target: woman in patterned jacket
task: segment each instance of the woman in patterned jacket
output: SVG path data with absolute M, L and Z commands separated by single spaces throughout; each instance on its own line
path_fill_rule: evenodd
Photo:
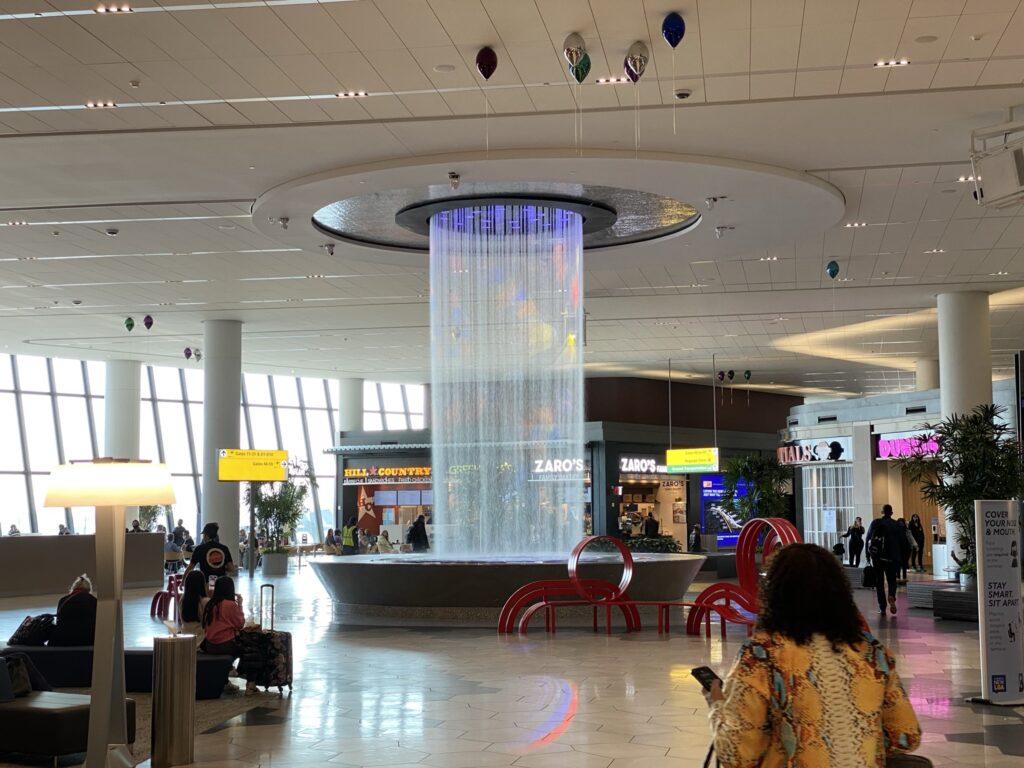
M 760 611 L 754 635 L 745 642 L 722 690 L 717 681 L 708 694 L 715 750 L 722 768 L 884 768 L 887 755 L 914 751 L 920 744 L 920 726 L 895 669 L 894 657 L 869 633 L 853 599 L 850 586 L 837 560 L 823 548 L 808 543 L 785 546 L 773 559 L 761 588 Z

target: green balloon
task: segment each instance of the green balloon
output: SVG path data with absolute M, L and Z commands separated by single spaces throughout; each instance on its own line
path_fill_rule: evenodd
M 127 331 L 131 332 L 135 326 L 135 320 L 131 317 L 127 317 L 124 322 L 124 325 Z
M 579 85 L 585 80 L 591 69 L 591 61 L 588 53 L 584 51 L 577 65 L 569 65 L 570 74 Z
M 748 381 L 751 379 L 752 373 L 750 370 L 745 370 L 743 376 L 744 374 L 744 379 Z

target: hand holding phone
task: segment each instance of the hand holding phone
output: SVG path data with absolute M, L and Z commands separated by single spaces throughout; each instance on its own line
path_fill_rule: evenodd
M 721 678 L 710 668 L 706 666 L 701 666 L 691 670 L 691 674 L 702 686 L 705 691 L 710 691 L 714 682 L 722 683 Z

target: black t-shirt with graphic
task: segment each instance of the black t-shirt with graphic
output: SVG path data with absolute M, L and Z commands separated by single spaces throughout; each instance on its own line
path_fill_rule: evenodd
M 226 575 L 228 565 L 232 563 L 232 557 L 228 548 L 219 542 L 203 542 L 193 550 L 191 561 L 208 577 Z

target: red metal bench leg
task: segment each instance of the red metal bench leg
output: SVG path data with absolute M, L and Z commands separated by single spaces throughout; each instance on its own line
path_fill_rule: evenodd
M 596 634 L 598 631 L 598 610 L 596 604 L 593 608 L 593 630 Z
M 606 605 L 606 634 L 610 635 L 612 634 L 611 605 Z
M 665 607 L 664 630 L 665 634 L 670 634 L 670 623 L 671 619 L 670 617 L 671 611 L 671 607 L 666 605 Z

